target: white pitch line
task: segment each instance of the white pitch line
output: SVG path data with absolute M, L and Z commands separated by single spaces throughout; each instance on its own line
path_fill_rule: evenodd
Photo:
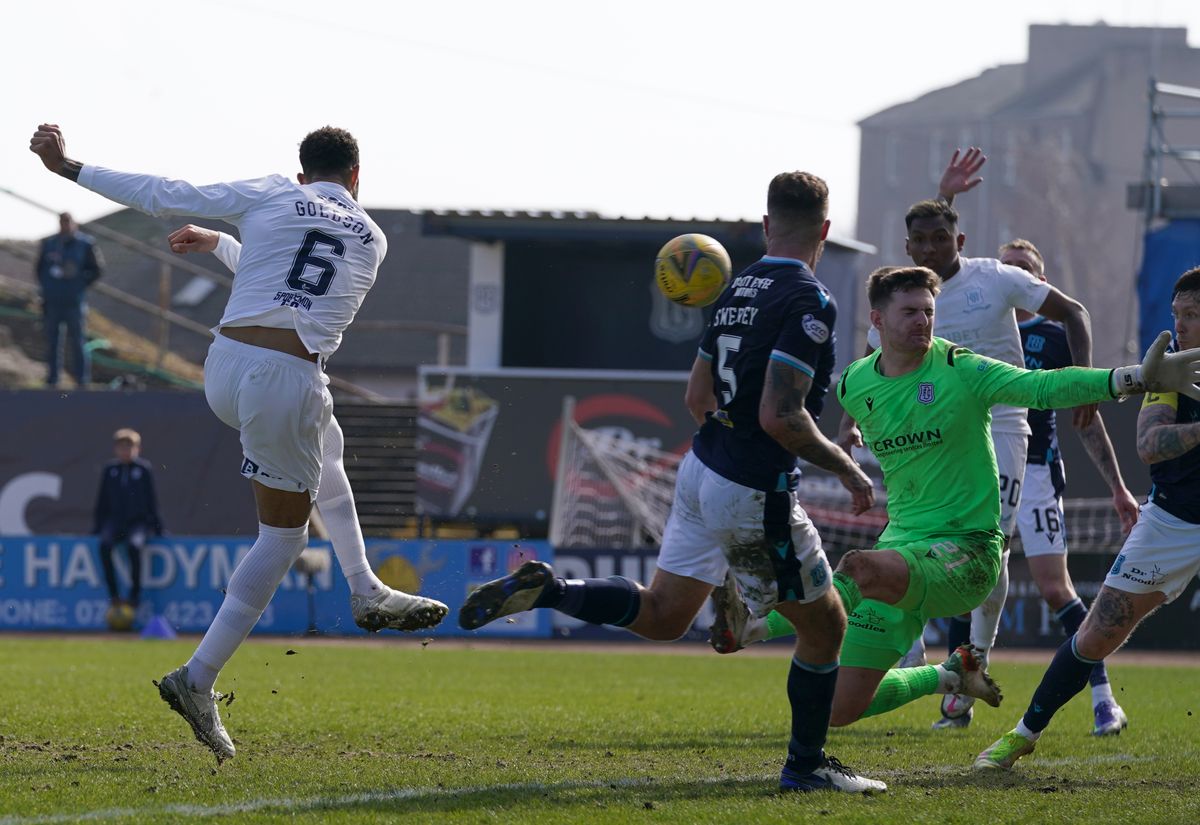
M 276 809 L 291 812 L 346 808 L 370 803 L 412 801 L 435 798 L 444 799 L 498 791 L 542 792 L 607 788 L 614 786 L 622 788 L 652 787 L 664 780 L 643 778 L 600 781 L 568 781 L 556 783 L 530 782 L 448 788 L 428 787 L 365 792 L 340 796 L 323 796 L 304 798 L 265 798 L 210 806 L 187 804 L 168 805 L 156 808 L 113 808 L 79 813 L 0 817 L 0 825 L 51 825 L 70 822 L 92 822 L 139 816 L 168 816 L 206 818 Z M 1030 760 L 1030 766 L 1045 767 L 1076 766 L 1120 762 L 1126 763 L 1156 761 L 1157 757 L 1147 756 L 1137 757 L 1125 754 L 1103 754 L 1084 758 L 1074 757 L 1044 760 Z M 711 785 L 731 782 L 774 781 L 775 773 L 750 776 L 733 776 L 711 777 L 694 780 L 695 784 Z M 955 773 L 970 771 L 970 765 L 941 765 L 932 767 L 934 773 Z M 910 776 L 913 771 L 885 770 L 868 771 L 871 776 Z
M 168 805 L 157 808 L 112 808 L 73 814 L 0 817 L 0 825 L 49 825 L 53 823 L 102 821 L 125 817 L 166 815 L 202 818 L 277 809 L 293 812 L 353 807 L 358 805 L 382 802 L 412 801 L 430 798 L 453 798 L 498 791 L 548 792 L 553 791 L 615 787 L 627 788 L 650 787 L 662 781 L 652 779 L 617 779 L 605 781 L 569 781 L 557 783 L 530 782 L 445 788 L 428 787 L 365 792 L 351 795 L 302 798 L 270 798 L 208 806 L 187 804 Z M 749 777 L 724 776 L 696 780 L 697 784 L 713 784 L 744 781 L 767 781 L 775 778 L 774 774 Z

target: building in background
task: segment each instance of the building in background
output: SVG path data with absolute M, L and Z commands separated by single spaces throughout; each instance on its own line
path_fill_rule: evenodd
M 389 238 L 389 250 L 375 284 L 330 364 L 330 374 L 391 400 L 415 399 L 417 372 L 420 365 L 584 369 L 689 370 L 709 311 L 677 306 L 662 298 L 653 283 L 654 254 L 673 235 L 703 231 L 727 245 L 736 271 L 755 261 L 763 252 L 762 226 L 756 221 L 607 218 L 591 212 L 425 212 L 376 208 L 370 212 Z M 161 306 L 193 323 L 190 329 L 173 324 L 169 331 L 168 348 L 195 363 L 202 363 L 210 340 L 203 330 L 217 323 L 226 300 L 228 272 L 213 256 L 190 256 L 185 260 L 214 272 L 214 279 L 178 268 L 135 249 L 110 243 L 108 284 L 148 305 Z M 839 303 L 839 364 L 853 359 L 852 330 L 871 247 L 849 239 L 830 239 L 818 270 Z M 126 208 L 93 222 L 165 251 L 165 236 L 186 220 L 156 219 Z M 151 340 L 161 340 L 163 324 L 143 308 L 100 294 L 92 302 L 105 315 Z M 227 232 L 231 227 L 213 221 L 194 221 Z
M 1088 306 L 1095 331 L 1094 363 L 1103 367 L 1125 362 L 1136 353 L 1136 275 L 1141 262 L 1142 217 L 1126 208 L 1126 185 L 1142 179 L 1148 125 L 1147 104 L 1150 79 L 1192 86 L 1200 76 L 1200 49 L 1188 47 L 1185 28 L 1132 28 L 1104 26 L 1032 25 L 1026 64 L 996 66 L 977 76 L 876 113 L 862 121 L 857 236 L 880 249 L 880 264 L 905 263 L 903 215 L 911 202 L 934 195 L 942 171 L 954 147 L 982 146 L 989 158 L 981 186 L 957 200 L 968 256 L 994 256 L 1000 243 L 1018 235 L 1033 241 L 1045 255 L 1049 281 Z M 1200 147 L 1200 118 L 1179 127 L 1171 138 L 1177 143 Z M 859 340 L 865 340 L 866 318 L 858 317 Z

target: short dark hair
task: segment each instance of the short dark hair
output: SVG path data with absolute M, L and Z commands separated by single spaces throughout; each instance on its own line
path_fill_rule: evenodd
M 1021 238 L 1017 238 L 1002 244 L 999 248 L 999 254 L 1002 256 L 1005 251 L 1012 250 L 1018 250 L 1028 252 L 1044 267 L 1044 258 L 1036 246 L 1030 241 Z
M 941 279 L 931 270 L 925 267 L 911 266 L 879 267 L 869 275 L 867 282 L 868 301 L 871 309 L 881 310 L 885 308 L 894 293 L 916 289 L 927 289 L 935 298 L 940 291 Z
M 937 199 L 920 201 L 910 206 L 905 216 L 906 229 L 911 229 L 913 219 L 943 217 L 952 228 L 957 226 L 959 218 L 957 211 L 945 200 Z
M 1200 266 L 1184 272 L 1175 283 L 1171 299 L 1173 302 L 1180 293 L 1190 293 L 1194 292 L 1198 293 L 1194 299 L 1200 301 Z
M 299 158 L 302 170 L 305 175 L 335 175 L 348 176 L 352 168 L 359 164 L 359 151 L 356 139 L 346 130 L 330 126 L 325 126 L 309 133 L 302 141 L 299 148 Z
M 828 186 L 823 179 L 810 173 L 799 171 L 779 173 L 770 182 L 767 200 L 767 212 L 773 228 L 771 233 L 778 236 L 791 235 L 803 236 L 805 241 L 819 240 L 820 230 L 828 215 Z

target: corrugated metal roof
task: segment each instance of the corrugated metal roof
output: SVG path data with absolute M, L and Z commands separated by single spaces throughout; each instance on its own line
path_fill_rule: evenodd
M 550 239 L 571 240 L 613 240 L 655 237 L 668 237 L 686 232 L 696 232 L 729 238 L 752 240 L 761 237 L 761 221 L 710 217 L 643 217 L 605 216 L 593 211 L 528 210 L 412 210 L 421 217 L 423 234 L 467 237 L 482 240 Z M 850 251 L 874 255 L 877 251 L 874 246 L 854 239 L 831 235 L 826 242 Z

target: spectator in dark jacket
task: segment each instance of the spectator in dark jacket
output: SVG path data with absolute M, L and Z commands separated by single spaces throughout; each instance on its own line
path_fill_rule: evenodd
M 107 464 L 103 471 L 96 505 L 93 531 L 99 538 L 99 550 L 110 598 L 115 605 L 121 602 L 113 562 L 113 551 L 122 544 L 128 549 L 132 586 L 128 603 L 136 607 L 140 600 L 141 582 L 141 552 L 149 535 L 162 535 L 162 524 L 159 516 L 150 462 L 139 457 L 141 438 L 136 431 L 124 427 L 113 434 L 116 460 Z
M 71 353 L 72 374 L 79 386 L 86 386 L 90 381 L 90 358 L 85 348 L 86 289 L 102 275 L 103 261 L 93 239 L 79 231 L 71 215 L 63 212 L 60 216 L 60 232 L 42 241 L 36 268 L 36 272 L 42 295 L 48 366 L 47 385 L 57 386 L 62 358 L 60 352 L 60 327 L 65 324 L 67 331 L 67 345 Z

